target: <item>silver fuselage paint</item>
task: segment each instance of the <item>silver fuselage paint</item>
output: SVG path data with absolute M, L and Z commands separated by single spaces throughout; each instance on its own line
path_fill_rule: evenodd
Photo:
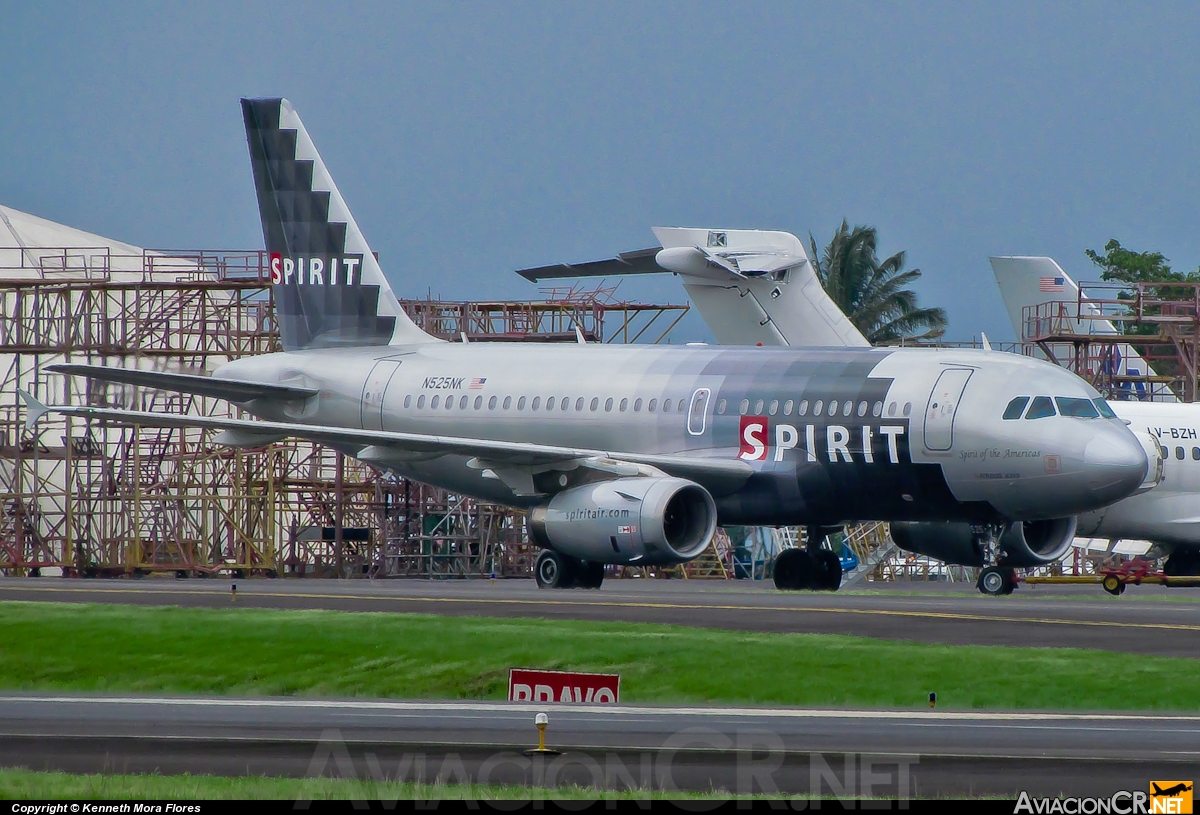
M 1133 492 L 1143 480 L 1147 462 L 1138 441 L 1119 420 L 1055 417 L 1034 421 L 1001 421 L 1002 410 L 1013 396 L 1034 393 L 1095 398 L 1098 394 L 1079 378 L 1046 362 L 972 350 L 706 347 L 429 343 L 421 345 L 295 351 L 248 358 L 226 364 L 216 376 L 314 387 L 320 395 L 286 409 L 253 402 L 246 407 L 264 419 L 630 452 L 741 459 L 751 463 L 756 474 L 733 494 L 715 495 L 721 523 L 772 524 L 835 523 L 852 520 L 1030 520 L 1090 512 Z M 526 508 L 547 499 L 520 495 L 455 454 L 390 461 L 386 465 L 400 475 L 490 501 Z M 934 392 L 950 382 L 950 400 Z

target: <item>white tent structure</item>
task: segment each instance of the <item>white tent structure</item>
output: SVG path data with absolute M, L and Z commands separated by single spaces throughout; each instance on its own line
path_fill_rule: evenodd
M 228 414 L 229 404 L 122 386 L 102 385 L 46 372 L 46 365 L 64 361 L 204 373 L 241 354 L 259 352 L 268 335 L 261 323 L 270 309 L 261 253 L 157 252 L 81 230 L 0 205 L 0 562 L 53 573 L 48 564 L 72 560 L 84 565 L 101 549 L 105 562 L 143 561 L 150 549 L 171 547 L 186 532 L 163 501 L 133 519 L 119 495 L 124 489 L 136 498 L 151 484 L 180 483 L 192 464 L 162 459 L 165 450 L 192 449 L 202 441 L 199 433 L 166 434 L 76 422 L 43 422 L 33 431 L 26 429 L 16 389 L 25 389 L 48 401 L 78 403 L 83 401 L 137 408 Z M 114 495 L 103 512 L 87 503 L 99 495 Z

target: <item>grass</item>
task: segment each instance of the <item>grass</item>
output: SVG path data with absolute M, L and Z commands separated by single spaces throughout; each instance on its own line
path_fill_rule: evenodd
M 553 789 L 471 784 L 426 784 L 390 781 L 381 782 L 331 778 L 225 777 L 202 775 L 90 775 L 20 770 L 0 770 L 0 800 L 70 800 L 130 800 L 134 799 L 189 800 L 255 799 L 264 800 L 345 800 L 390 801 L 419 799 L 607 799 L 726 799 L 734 796 L 723 793 L 657 792 L 649 789 L 629 792 L 567 786 Z
M 622 701 L 633 703 L 717 703 L 802 706 L 921 708 L 931 690 L 938 693 L 939 706 L 960 709 L 1055 709 L 1200 710 L 1199 662 L 1192 659 L 1142 656 L 1101 651 L 919 644 L 830 635 L 748 633 L 648 624 L 321 611 L 292 611 L 0 602 L 0 689 L 32 691 L 445 699 L 504 699 L 509 667 L 620 672 Z

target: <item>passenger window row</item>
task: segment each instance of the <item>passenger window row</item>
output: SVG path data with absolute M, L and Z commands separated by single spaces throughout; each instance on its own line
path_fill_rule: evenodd
M 515 400 L 515 409 L 519 411 L 569 411 L 573 407 L 576 412 L 583 412 L 585 408 L 593 413 L 601 409 L 601 397 L 576 397 L 572 406 L 572 397 L 567 396 L 559 397 L 551 396 L 544 399 L 539 396 L 531 398 L 521 396 Z M 660 401 L 654 398 L 647 400 L 623 398 L 617 404 L 612 396 L 603 401 L 603 410 L 610 413 L 616 404 L 619 412 L 626 412 L 632 407 L 633 412 L 641 412 L 644 405 L 646 412 L 670 413 L 674 405 L 676 413 L 685 413 L 686 399 Z M 428 398 L 426 394 L 420 394 L 415 399 L 415 409 L 454 409 L 465 410 L 471 407 L 476 411 L 484 409 L 484 395 L 476 395 L 472 401 L 469 395 L 456 396 L 436 394 Z M 499 397 L 494 395 L 487 398 L 486 406 L 487 410 L 511 410 L 514 406 L 514 398 L 510 396 Z M 414 405 L 413 394 L 405 395 L 403 405 L 406 410 Z
M 1013 420 L 1020 419 L 1024 413 L 1024 419 L 1038 419 L 1060 415 L 1065 417 L 1091 419 L 1098 418 L 1115 418 L 1115 414 L 1103 398 L 1090 399 L 1079 397 L 1018 396 L 1012 399 L 1008 404 L 1003 414 L 1003 420 Z
M 1177 446 L 1175 449 L 1175 458 L 1180 461 L 1185 460 L 1187 453 L 1185 448 L 1181 446 Z M 1200 461 L 1200 447 L 1191 447 L 1191 458 L 1195 461 Z
M 761 415 L 765 413 L 772 416 L 779 414 L 789 417 L 795 408 L 795 415 L 801 417 L 809 415 L 816 416 L 866 416 L 869 409 L 872 416 L 879 417 L 883 412 L 883 402 L 876 402 L 871 406 L 865 401 L 844 400 L 832 399 L 827 402 L 821 399 L 811 402 L 806 399 L 795 401 L 790 399 L 785 401 L 757 399 L 752 404 L 750 399 L 742 399 L 738 406 L 740 415 Z M 722 399 L 717 402 L 716 413 L 724 416 L 728 407 L 727 400 Z M 895 415 L 896 403 L 891 403 L 889 415 Z M 905 405 L 905 416 L 911 411 L 911 402 Z
M 636 399 L 608 397 L 601 402 L 601 397 L 575 397 L 572 405 L 572 397 L 519 397 L 505 396 L 501 398 L 494 395 L 486 399 L 486 410 L 510 410 L 514 408 L 519 411 L 558 411 L 597 412 L 603 407 L 604 412 L 611 412 L 615 408 L 620 412 L 638 412 L 685 413 L 687 399 Z M 798 400 L 769 400 L 758 399 L 753 404 L 755 414 L 760 415 L 764 410 L 771 415 L 779 413 L 788 417 L 795 409 L 795 415 L 802 417 L 810 414 L 814 416 L 866 416 L 869 411 L 867 401 L 841 400 Z M 403 404 L 405 408 L 425 409 L 466 410 L 470 407 L 477 411 L 484 409 L 485 399 L 482 394 L 474 397 L 434 394 L 431 398 L 425 394 L 414 396 L 410 394 L 405 396 Z M 877 400 L 869 409 L 872 416 L 879 417 L 883 414 L 883 402 Z M 716 414 L 723 415 L 728 411 L 727 399 L 720 399 L 716 406 Z M 740 414 L 750 414 L 751 401 L 743 398 L 739 406 Z M 892 402 L 887 411 L 889 416 L 897 415 L 897 403 Z M 903 416 L 910 415 L 913 403 L 909 402 L 903 406 Z

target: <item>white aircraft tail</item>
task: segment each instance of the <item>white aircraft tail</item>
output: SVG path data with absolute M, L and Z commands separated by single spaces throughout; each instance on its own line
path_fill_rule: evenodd
M 870 345 L 824 292 L 800 240 L 790 233 L 775 231 L 678 228 L 657 227 L 653 230 L 664 248 L 655 257 L 660 266 L 679 274 L 692 300 L 721 344 L 803 345 L 860 347 Z
M 615 258 L 576 264 L 560 264 L 521 270 L 517 273 L 531 281 L 568 278 L 665 273 L 670 272 L 679 275 L 689 295 L 721 345 L 794 345 L 863 347 L 869 344 L 822 289 L 800 240 L 790 233 L 773 231 L 658 227 L 653 229 L 662 246 L 624 253 Z
M 1087 335 L 1117 335 L 1121 333 L 1111 321 L 1104 318 L 1099 307 L 1088 303 L 1085 295 L 1081 301 L 1079 285 L 1050 257 L 1003 256 L 989 258 L 1012 324 L 1019 340 L 1034 336 L 1066 332 Z M 1161 401 L 1177 401 L 1168 388 L 1153 388 L 1154 369 L 1127 343 L 1117 343 L 1113 358 L 1099 361 L 1098 365 L 1111 366 L 1109 373 L 1128 383 L 1128 397 L 1141 399 L 1152 398 Z
M 285 350 L 354 345 L 392 345 L 438 341 L 419 329 L 401 308 L 376 259 L 339 192 L 294 108 L 286 99 L 241 99 L 265 242 L 268 253 L 282 342 Z

